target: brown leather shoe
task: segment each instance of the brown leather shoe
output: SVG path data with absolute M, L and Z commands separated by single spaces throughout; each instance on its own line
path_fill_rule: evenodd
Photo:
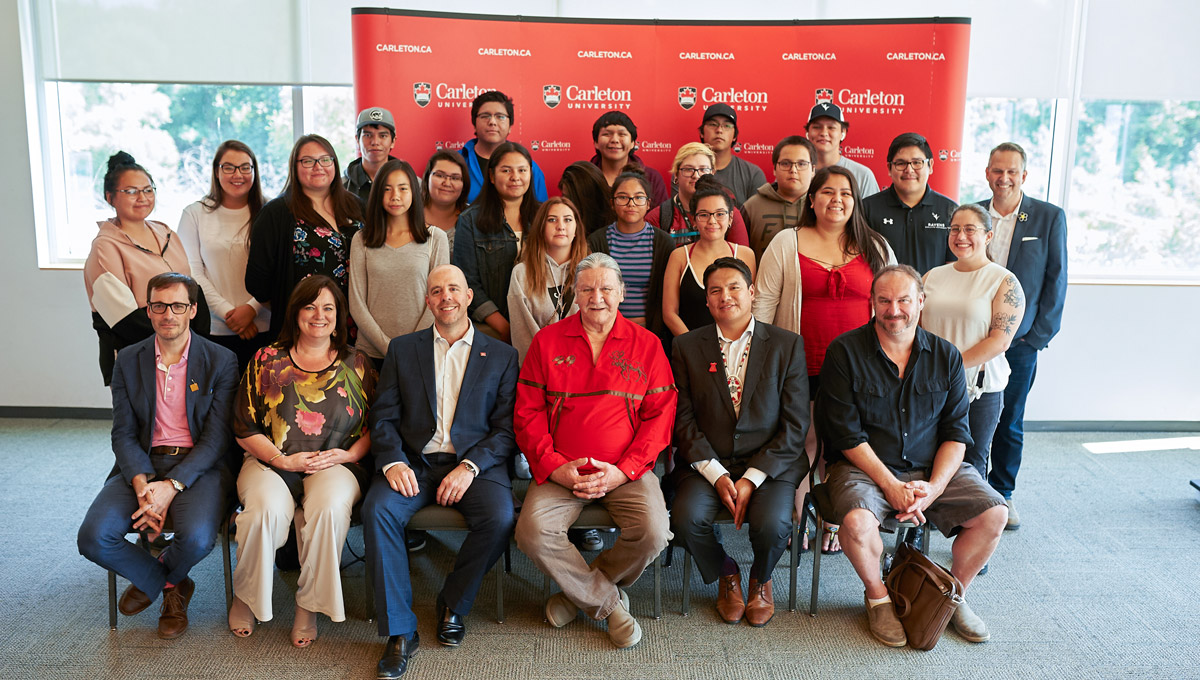
M 751 626 L 758 627 L 765 626 L 773 617 L 775 610 L 772 591 L 772 581 L 768 580 L 764 583 L 759 583 L 754 579 L 750 579 L 749 586 L 749 597 L 745 612 L 747 621 Z
M 162 639 L 173 639 L 182 635 L 188 627 L 187 610 L 196 585 L 190 578 L 187 578 L 173 588 L 164 589 L 158 628 L 158 637 Z
M 118 609 L 123 615 L 132 616 L 144 611 L 152 602 L 148 596 L 134 585 L 130 584 L 122 594 L 118 602 Z
M 742 619 L 746 608 L 742 589 L 740 583 L 740 573 L 720 577 L 718 595 L 716 606 L 717 611 L 722 620 L 731 625 L 736 624 Z

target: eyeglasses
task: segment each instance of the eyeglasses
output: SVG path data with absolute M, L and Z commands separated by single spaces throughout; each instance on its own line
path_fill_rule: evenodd
M 953 235 L 965 234 L 966 236 L 971 237 L 978 233 L 990 231 L 981 227 L 969 226 L 965 227 L 951 226 L 949 232 Z
M 930 159 L 916 159 L 912 160 L 896 160 L 891 162 L 890 164 L 892 168 L 898 171 L 902 171 L 908 168 L 912 168 L 913 170 L 917 170 L 923 167 L 928 163 Z
M 238 172 L 244 175 L 251 175 L 254 171 L 254 165 L 247 163 L 240 165 L 236 165 L 229 163 L 222 163 L 219 167 L 222 174 L 231 175 Z
M 306 157 L 298 159 L 298 163 L 305 168 L 311 168 L 318 163 L 323 167 L 328 167 L 333 165 L 335 159 L 331 156 L 328 155 L 317 158 Z
M 701 167 L 681 166 L 678 171 L 681 176 L 688 177 L 696 177 L 711 174 L 713 169 L 709 167 Z
M 650 199 L 646 195 L 628 196 L 613 196 L 613 203 L 620 206 L 632 205 L 639 206 L 644 206 L 648 204 Z
M 779 160 L 777 166 L 785 171 L 798 170 L 804 170 L 814 165 L 809 161 L 805 161 L 803 160 L 799 161 Z
M 737 127 L 731 122 L 726 122 L 722 123 L 717 121 L 708 121 L 703 126 L 709 129 L 714 130 L 734 131 Z
M 480 120 L 486 123 L 490 123 L 494 120 L 497 124 L 502 124 L 510 120 L 510 116 L 503 113 L 498 113 L 494 114 L 490 113 L 482 113 L 477 116 L 477 120 Z
M 117 192 L 134 198 L 140 194 L 147 197 L 153 197 L 156 192 L 156 188 L 153 186 L 149 186 L 141 189 L 135 188 L 118 189 Z
M 722 222 L 729 217 L 730 212 L 726 210 L 719 210 L 711 212 L 703 211 L 695 213 L 694 219 L 699 223 L 706 223 L 714 219 L 718 222 Z
M 191 308 L 192 303 L 175 302 L 177 303 L 151 302 L 148 305 L 149 310 L 156 314 L 162 314 L 166 312 L 168 308 L 176 315 L 180 315 L 185 313 Z
M 461 183 L 464 177 L 460 174 L 449 174 L 439 171 L 434 171 L 431 176 L 435 179 L 443 182 L 448 181 L 455 184 Z

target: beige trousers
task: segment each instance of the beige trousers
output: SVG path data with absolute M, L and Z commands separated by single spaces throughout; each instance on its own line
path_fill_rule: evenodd
M 310 611 L 324 613 L 337 623 L 346 619 L 340 574 L 340 558 L 349 528 L 352 508 L 362 495 L 355 476 L 340 464 L 308 476 L 304 481 L 304 493 L 299 509 L 282 479 L 273 470 L 249 455 L 244 462 L 237 481 L 238 497 L 244 509 L 237 517 L 237 563 L 233 575 L 235 595 L 248 605 L 259 621 L 272 620 L 272 592 L 275 552 L 286 543 L 290 524 L 295 520 L 300 566 L 296 604 Z

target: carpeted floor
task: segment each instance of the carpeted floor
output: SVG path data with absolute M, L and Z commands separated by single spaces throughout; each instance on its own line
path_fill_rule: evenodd
M 1187 482 L 1200 475 L 1200 453 L 1191 449 L 1091 454 L 1082 445 L 1088 442 L 1156 438 L 1153 434 L 1031 433 L 1017 501 L 1024 527 L 1006 534 L 986 574 L 968 591 L 972 608 L 989 622 L 993 640 L 980 646 L 964 642 L 950 630 L 932 652 L 884 648 L 867 633 L 861 585 L 844 557 L 823 559 L 821 611 L 817 618 L 787 611 L 786 557 L 775 575 L 777 617 L 764 629 L 722 625 L 712 608 L 716 587 L 704 587 L 694 573 L 692 615 L 679 616 L 682 559 L 663 571 L 664 617 L 653 621 L 649 571 L 630 592 L 645 638 L 632 651 L 613 650 L 600 626 L 582 618 L 558 631 L 543 623 L 540 606 L 541 574 L 513 547 L 513 573 L 506 583 L 506 623 L 495 623 L 495 575 L 486 578 L 462 648 L 441 648 L 434 642 L 433 601 L 460 538 L 438 533 L 412 562 L 422 645 L 405 678 L 488 678 L 526 680 L 541 678 L 783 679 L 798 678 L 1200 678 L 1200 496 Z M 172 642 L 156 638 L 157 605 L 134 617 L 120 617 L 118 631 L 108 630 L 106 573 L 77 554 L 76 528 L 112 463 L 107 422 L 0 419 L 0 513 L 9 520 L 0 527 L 0 678 L 287 678 L 371 678 L 383 645 L 365 616 L 362 565 L 345 569 L 349 620 L 338 625 L 322 619 L 319 640 L 308 650 L 293 650 L 289 641 L 296 573 L 281 574 L 275 582 L 276 620 L 260 625 L 250 639 L 236 639 L 226 630 L 220 546 L 191 573 L 197 584 L 187 635 Z M 731 554 L 748 564 L 749 546 L 744 534 L 726 533 Z M 806 608 L 812 556 L 806 553 L 799 564 L 801 608 Z M 950 543 L 938 535 L 930 554 L 948 564 Z M 350 542 L 361 549 L 361 532 L 353 529 Z

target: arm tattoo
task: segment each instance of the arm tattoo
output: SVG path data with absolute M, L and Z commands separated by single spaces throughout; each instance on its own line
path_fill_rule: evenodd
M 1024 305 L 1024 298 L 1023 293 L 1015 276 L 1010 274 L 1005 280 L 1004 284 L 1008 285 L 1009 289 L 1005 293 L 1003 299 L 1005 303 L 1018 309 Z
M 1013 335 L 1015 331 L 1015 325 L 1017 317 L 1015 314 L 998 313 L 993 316 L 989 330 L 1001 330 L 1007 335 Z

